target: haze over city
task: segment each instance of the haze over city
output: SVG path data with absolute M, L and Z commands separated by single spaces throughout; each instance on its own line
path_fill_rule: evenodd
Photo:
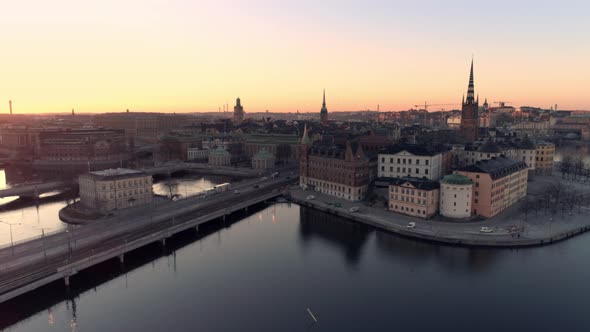
M 321 92 L 325 88 L 331 112 L 376 109 L 391 111 L 405 110 L 427 101 L 432 104 L 459 104 L 466 87 L 469 65 L 473 54 L 478 91 L 481 99 L 510 101 L 514 106 L 529 105 L 547 108 L 558 103 L 560 109 L 590 110 L 587 88 L 590 84 L 590 41 L 588 35 L 590 23 L 586 18 L 590 5 L 583 1 L 499 1 L 484 3 L 469 1 L 425 1 L 420 3 L 395 1 L 180 1 L 106 1 L 94 2 L 59 0 L 50 2 L 25 0 L 1 3 L 0 39 L 3 49 L 0 64 L 0 110 L 8 113 L 8 99 L 13 101 L 15 113 L 69 112 L 73 108 L 79 113 L 124 111 L 185 112 L 217 111 L 226 102 L 232 107 L 236 97 L 241 97 L 246 112 L 317 112 L 321 104 Z

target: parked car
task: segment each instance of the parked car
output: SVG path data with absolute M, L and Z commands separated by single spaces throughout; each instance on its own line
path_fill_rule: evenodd
M 353 213 L 358 212 L 360 211 L 359 207 L 355 206 L 352 207 L 348 210 Z
M 405 226 L 409 229 L 411 229 L 415 228 L 416 224 L 415 222 L 410 222 Z
M 314 200 L 315 198 L 316 197 L 312 195 L 308 195 L 310 196 L 307 196 L 307 200 Z
M 236 189 L 237 190 L 234 190 L 233 194 L 236 195 L 234 194 L 239 194 L 240 192 L 240 191 Z
M 481 227 L 480 230 L 480 232 L 485 233 L 492 233 L 493 231 L 494 230 L 488 227 Z

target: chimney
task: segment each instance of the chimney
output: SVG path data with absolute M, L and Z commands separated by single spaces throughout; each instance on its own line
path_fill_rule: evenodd
M 9 100 L 9 104 L 10 114 L 11 116 L 13 114 L 12 107 L 12 102 L 13 101 Z

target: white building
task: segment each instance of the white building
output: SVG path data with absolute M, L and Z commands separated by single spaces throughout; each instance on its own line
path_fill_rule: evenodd
M 110 211 L 151 203 L 153 195 L 152 186 L 152 177 L 146 173 L 134 170 L 118 168 L 92 172 L 79 176 L 79 182 L 80 202 L 87 208 L 96 210 L 104 213 Z
M 447 165 L 445 157 L 449 150 L 444 149 L 438 149 L 415 145 L 404 145 L 401 144 L 390 147 L 386 152 L 379 153 L 378 158 L 378 177 L 382 177 L 397 178 L 406 177 L 425 178 L 437 181 L 444 175 Z
M 472 193 L 473 183 L 471 179 L 465 176 L 457 174 L 449 174 L 442 179 L 440 185 L 440 214 L 446 217 L 456 219 L 462 219 L 469 218 L 471 214 Z
M 208 160 L 209 150 L 207 149 L 191 148 L 187 148 L 187 159 L 188 161 L 199 160 Z

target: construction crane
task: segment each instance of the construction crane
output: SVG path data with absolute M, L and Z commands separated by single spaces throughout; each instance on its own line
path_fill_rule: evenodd
M 433 106 L 457 106 L 462 104 L 427 104 L 427 102 L 424 102 L 424 104 L 416 105 L 413 106 L 416 107 L 422 107 L 422 105 L 427 112 L 428 108 L 428 107 Z
M 504 107 L 506 103 L 511 103 L 511 101 L 495 101 L 492 103 L 498 104 L 499 107 Z

